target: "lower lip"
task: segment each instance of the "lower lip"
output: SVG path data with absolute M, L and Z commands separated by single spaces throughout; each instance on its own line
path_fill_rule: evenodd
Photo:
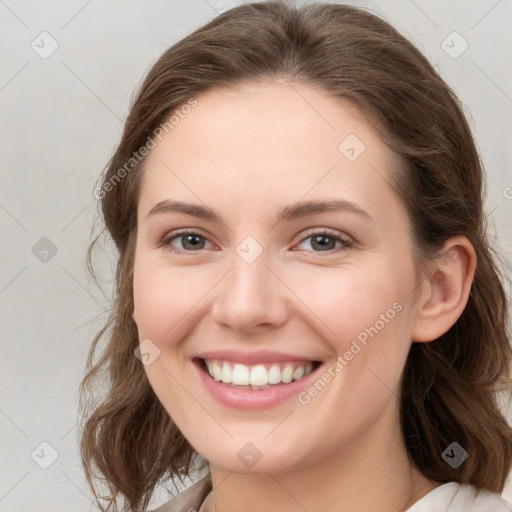
M 202 367 L 200 361 L 193 361 L 194 365 L 197 369 L 204 385 L 213 397 L 222 404 L 229 407 L 247 410 L 263 410 L 277 405 L 296 395 L 306 387 L 310 385 L 310 381 L 315 377 L 322 364 L 305 377 L 287 384 L 276 385 L 270 388 L 259 390 L 253 390 L 237 388 L 229 386 L 212 378 Z

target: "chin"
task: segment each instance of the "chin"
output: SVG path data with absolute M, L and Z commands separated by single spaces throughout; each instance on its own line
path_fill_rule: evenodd
M 286 473 L 300 466 L 300 462 L 295 458 L 300 450 L 295 449 L 282 452 L 276 452 L 276 440 L 259 443 L 257 439 L 253 442 L 249 441 L 241 441 L 234 439 L 227 443 L 222 445 L 218 443 L 214 452 L 210 443 L 205 450 L 196 449 L 202 456 L 209 461 L 211 465 L 223 468 L 227 471 L 239 474 L 252 475 L 262 475 Z

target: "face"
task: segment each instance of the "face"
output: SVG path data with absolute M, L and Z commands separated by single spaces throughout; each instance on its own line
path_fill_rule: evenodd
M 151 350 L 145 370 L 156 395 L 192 446 L 211 463 L 236 472 L 285 472 L 342 456 L 345 449 L 375 433 L 392 439 L 398 429 L 399 382 L 410 345 L 414 321 L 417 278 L 407 212 L 390 186 L 393 156 L 354 105 L 302 84 L 277 81 L 212 90 L 197 97 L 197 106 L 166 134 L 148 156 L 140 191 L 134 275 L 134 315 L 140 338 Z

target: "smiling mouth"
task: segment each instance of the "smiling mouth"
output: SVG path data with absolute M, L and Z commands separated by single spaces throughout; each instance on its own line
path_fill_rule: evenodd
M 211 378 L 228 386 L 241 389 L 261 390 L 284 385 L 302 379 L 318 368 L 323 363 L 320 361 L 265 363 L 250 365 L 217 359 L 212 359 L 194 358 L 194 362 L 199 365 L 202 371 L 209 375 Z

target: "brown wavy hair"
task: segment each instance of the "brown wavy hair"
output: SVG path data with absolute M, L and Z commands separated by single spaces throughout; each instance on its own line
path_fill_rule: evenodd
M 134 512 L 145 511 L 157 483 L 190 475 L 196 459 L 202 469 L 207 465 L 178 429 L 151 388 L 142 364 L 133 354 L 139 342 L 133 312 L 133 265 L 137 227 L 136 208 L 144 161 L 133 157 L 154 135 L 154 131 L 189 100 L 212 88 L 280 77 L 313 86 L 337 98 L 349 99 L 375 123 L 374 128 L 400 161 L 392 184 L 409 211 L 419 261 L 433 261 L 448 238 L 464 234 L 476 250 L 477 266 L 467 306 L 453 327 L 441 337 L 429 343 L 412 343 L 403 373 L 401 393 L 401 426 L 411 462 L 428 478 L 439 483 L 454 481 L 501 494 L 511 466 L 512 430 L 501 412 L 497 398 L 500 385 L 508 391 L 511 354 L 507 299 L 504 289 L 506 274 L 499 266 L 499 252 L 493 249 L 488 237 L 483 202 L 485 183 L 481 162 L 460 101 L 417 48 L 380 17 L 352 6 L 314 3 L 298 8 L 283 1 L 245 4 L 226 11 L 169 48 L 149 70 L 132 103 L 121 140 L 101 178 L 100 207 L 105 226 L 118 251 L 115 293 L 108 321 L 93 340 L 87 362 L 87 372 L 79 388 L 82 413 L 80 449 L 88 483 L 97 499 L 94 480 L 99 479 L 109 487 L 108 510 L 118 511 L 118 497 Z M 454 440 L 468 452 L 468 459 L 454 470 L 440 456 Z M 107 389 L 100 399 L 93 399 L 98 383 Z M 92 272 L 91 254 L 98 237 L 89 246 L 88 261 Z M 105 342 L 96 361 L 101 339 Z

